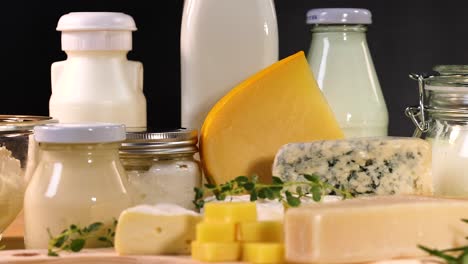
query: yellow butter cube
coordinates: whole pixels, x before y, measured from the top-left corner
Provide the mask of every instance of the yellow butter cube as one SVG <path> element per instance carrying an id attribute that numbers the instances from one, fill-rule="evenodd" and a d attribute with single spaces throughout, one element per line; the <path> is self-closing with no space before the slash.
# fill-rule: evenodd
<path id="1" fill-rule="evenodd" d="M 206 222 L 199 222 L 196 227 L 196 240 L 199 242 L 234 242 L 236 239 L 236 223 L 230 222 L 214 222 L 210 223 Z"/>
<path id="2" fill-rule="evenodd" d="M 284 243 L 243 243 L 242 248 L 242 260 L 250 263 L 261 264 L 280 263 L 284 263 Z"/>
<path id="3" fill-rule="evenodd" d="M 254 222 L 244 222 L 240 223 L 239 228 L 239 240 L 243 242 L 283 242 L 283 225 L 281 221 L 256 221 Z"/>
<path id="4" fill-rule="evenodd" d="M 256 202 L 217 202 L 215 203 L 209 203 L 205 205 L 204 212 L 204 220 L 207 222 L 232 222 L 236 223 L 248 221 L 257 221 L 257 217 Z"/>
<path id="5" fill-rule="evenodd" d="M 216 242 L 206 242 L 192 241 L 192 258 L 199 261 L 210 262 L 235 261 L 239 261 L 241 254 L 241 245 L 237 242 L 220 243 Z"/>

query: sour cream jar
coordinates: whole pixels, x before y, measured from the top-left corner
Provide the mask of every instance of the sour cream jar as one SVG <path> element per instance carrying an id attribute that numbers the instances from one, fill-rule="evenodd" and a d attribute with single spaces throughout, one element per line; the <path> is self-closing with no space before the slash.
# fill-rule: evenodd
<path id="1" fill-rule="evenodd" d="M 76 225 L 84 227 L 96 222 L 103 222 L 102 233 L 113 226 L 114 220 L 118 218 L 121 212 L 132 205 L 131 197 L 128 195 L 125 171 L 120 161 L 118 152 L 121 142 L 125 140 L 125 129 L 124 125 L 101 123 L 93 123 L 89 124 L 53 124 L 34 127 L 35 138 L 39 145 L 41 153 L 38 163 L 25 194 L 24 205 L 25 227 L 25 248 L 48 248 L 49 233 L 56 236 L 71 225 Z M 86 247 L 96 247 L 104 245 L 95 238 L 89 238 L 86 242 Z"/>
<path id="2" fill-rule="evenodd" d="M 134 201 L 139 204 L 173 203 L 194 211 L 195 207 L 192 202 L 194 198 L 194 188 L 200 186 L 202 181 L 202 175 L 199 161 L 193 157 L 198 151 L 196 144 L 198 140 L 197 131 L 188 129 L 179 129 L 176 130 L 160 132 L 128 132 L 126 141 L 122 145 L 120 152 L 120 156 L 127 173 Z"/>

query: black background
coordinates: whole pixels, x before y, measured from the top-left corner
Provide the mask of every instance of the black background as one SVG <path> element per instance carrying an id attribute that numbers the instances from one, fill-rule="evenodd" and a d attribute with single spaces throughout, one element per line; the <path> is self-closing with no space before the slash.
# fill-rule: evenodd
<path id="1" fill-rule="evenodd" d="M 67 58 L 60 48 L 60 32 L 55 31 L 56 24 L 62 14 L 77 11 L 115 11 L 127 13 L 135 19 L 138 29 L 133 35 L 133 50 L 128 54 L 129 59 L 141 61 L 144 65 L 144 92 L 147 98 L 148 126 L 155 128 L 171 128 L 178 127 L 180 123 L 180 62 L 179 45 L 183 0 L 152 1 L 136 0 L 80 0 L 52 1 L 2 1 L 0 23 L 2 32 L 0 38 L 1 59 L 2 65 L 0 73 L 1 95 L 0 114 L 21 114 L 48 115 L 48 102 L 50 95 L 50 66 L 52 62 Z M 352 7 L 367 8 L 372 12 L 374 23 L 369 27 L 368 41 L 390 115 L 390 135 L 410 136 L 414 127 L 404 113 L 404 108 L 417 103 L 417 83 L 407 78 L 410 72 L 429 72 L 433 66 L 440 64 L 468 64 L 468 7 L 459 0 L 434 1 L 420 0 L 396 0 L 392 1 L 362 0 L 329 1 L 321 0 L 275 0 L 279 31 L 280 59 L 302 50 L 307 52 L 311 38 L 310 27 L 305 24 L 305 13 L 312 8 L 335 7 Z"/>

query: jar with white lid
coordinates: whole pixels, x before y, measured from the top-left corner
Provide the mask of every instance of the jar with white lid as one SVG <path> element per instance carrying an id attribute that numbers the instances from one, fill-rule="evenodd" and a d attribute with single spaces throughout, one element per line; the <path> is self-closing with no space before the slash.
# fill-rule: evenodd
<path id="1" fill-rule="evenodd" d="M 434 191 L 436 195 L 463 197 L 468 197 L 468 65 L 440 65 L 433 68 L 434 72 L 429 75 L 410 74 L 411 78 L 419 81 L 419 106 L 406 108 L 406 115 L 412 120 L 416 127 L 414 136 L 423 138 L 432 143 L 432 168 Z"/>
<path id="2" fill-rule="evenodd" d="M 82 227 L 98 222 L 103 223 L 102 232 L 104 232 L 109 228 L 113 228 L 114 220 L 118 218 L 121 212 L 133 204 L 127 190 L 127 183 L 125 171 L 120 161 L 118 152 L 121 142 L 125 140 L 125 126 L 119 124 L 92 123 L 88 124 L 53 124 L 35 127 L 34 131 L 41 153 L 37 166 L 25 193 L 24 206 L 25 228 L 25 248 L 47 248 L 49 241 L 49 232 L 56 236 L 71 225 L 76 225 Z M 97 237 L 86 239 L 86 247 L 98 247 L 107 245 L 99 241 Z"/>
<path id="3" fill-rule="evenodd" d="M 162 132 L 127 132 L 127 138 L 120 150 L 120 156 L 127 173 L 132 195 L 136 204 L 174 203 L 188 209 L 196 210 L 193 203 L 194 195 L 194 188 L 200 186 L 202 181 L 202 175 L 200 163 L 194 156 L 198 151 L 197 145 L 198 139 L 197 131 L 188 129 L 179 129 L 177 130 Z"/>

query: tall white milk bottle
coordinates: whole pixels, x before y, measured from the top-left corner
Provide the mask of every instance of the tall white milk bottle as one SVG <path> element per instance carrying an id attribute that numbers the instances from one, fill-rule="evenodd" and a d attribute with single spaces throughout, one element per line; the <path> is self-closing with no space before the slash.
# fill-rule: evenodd
<path id="1" fill-rule="evenodd" d="M 206 116 L 216 102 L 240 82 L 278 60 L 278 35 L 276 14 L 273 0 L 185 0 L 183 12 L 181 32 L 181 126 L 200 130 Z"/>
<path id="2" fill-rule="evenodd" d="M 370 11 L 365 9 L 343 8 L 310 9 L 307 14 L 307 24 L 313 24 L 311 45 L 308 54 L 308 60 L 312 71 L 317 81 L 336 117 L 346 137 L 383 136 L 388 135 L 388 113 L 379 82 L 368 46 L 366 38 L 367 25 L 372 23 Z"/>
<path id="3" fill-rule="evenodd" d="M 132 31 L 136 31 L 136 26 L 132 17 L 123 13 L 103 12 L 73 12 L 62 16 L 58 23 L 57 30 L 62 32 L 62 50 L 66 52 L 67 60 L 53 63 L 51 69 L 52 93 L 49 104 L 50 115 L 62 123 L 77 123 L 104 122 L 125 124 L 128 131 L 146 130 L 146 99 L 143 93 L 143 66 L 141 62 L 127 60 L 127 54 L 132 48 Z"/>

